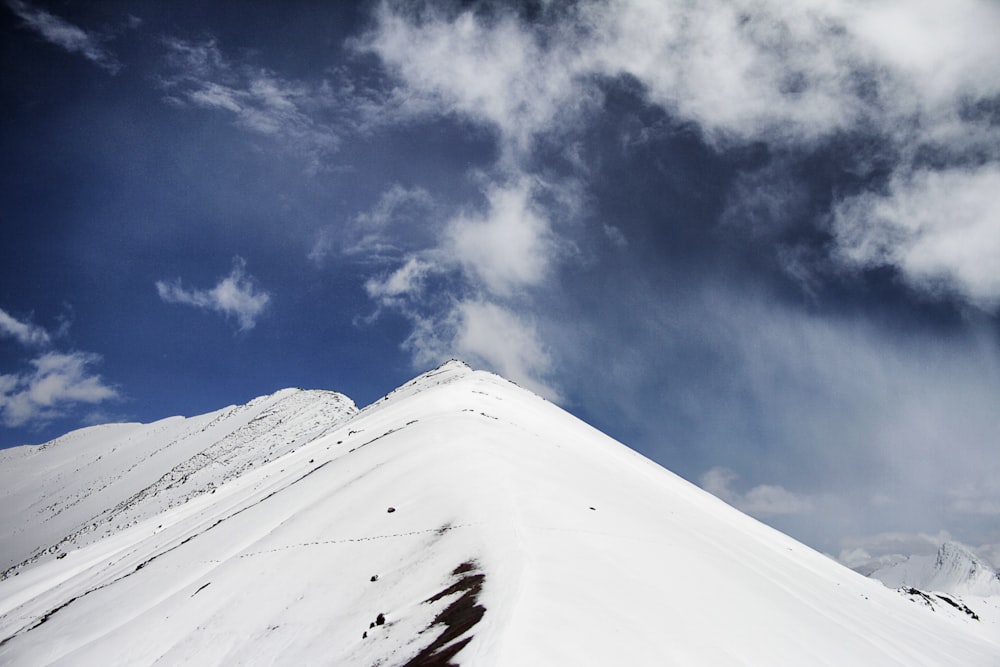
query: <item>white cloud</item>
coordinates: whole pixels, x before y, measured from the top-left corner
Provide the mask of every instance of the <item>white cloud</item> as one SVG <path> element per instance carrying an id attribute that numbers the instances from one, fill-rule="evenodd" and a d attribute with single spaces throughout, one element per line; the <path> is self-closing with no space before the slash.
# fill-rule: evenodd
<path id="1" fill-rule="evenodd" d="M 80 403 L 95 404 L 119 397 L 117 391 L 104 383 L 100 376 L 91 373 L 88 367 L 100 360 L 97 355 L 80 352 L 64 353 L 49 352 L 30 361 L 35 370 L 29 373 L 14 375 L 0 375 L 0 412 L 4 424 L 9 427 L 16 427 L 28 424 L 40 424 L 63 415 L 70 407 Z"/>
<path id="2" fill-rule="evenodd" d="M 416 364 L 429 365 L 456 357 L 464 359 L 475 366 L 485 366 L 550 400 L 559 400 L 559 392 L 544 378 L 551 369 L 551 358 L 541 341 L 534 324 L 501 305 L 484 300 L 468 300 L 458 302 L 442 317 L 434 319 L 419 319 L 406 345 L 414 354 Z"/>
<path id="3" fill-rule="evenodd" d="M 101 46 L 99 37 L 55 15 L 20 0 L 7 0 L 8 7 L 21 18 L 25 25 L 31 28 L 49 42 L 58 46 L 71 53 L 78 53 L 114 75 L 121 70 L 122 65 L 113 54 Z"/>
<path id="4" fill-rule="evenodd" d="M 778 485 L 758 485 L 743 493 L 737 492 L 732 485 L 739 477 L 734 471 L 723 467 L 713 467 L 704 473 L 699 481 L 702 488 L 737 508 L 756 517 L 769 517 L 779 515 L 811 513 L 814 504 L 808 497 L 794 493 Z"/>
<path id="5" fill-rule="evenodd" d="M 587 50 L 590 69 L 608 76 L 631 75 L 643 85 L 650 100 L 674 114 L 696 121 L 709 140 L 716 142 L 756 140 L 763 137 L 778 141 L 809 141 L 851 123 L 860 111 L 852 95 L 844 95 L 851 83 L 850 38 L 841 31 L 835 20 L 810 1 L 796 3 L 748 2 L 648 3 L 629 1 L 588 4 L 584 12 L 597 28 L 594 47 Z"/>
<path id="6" fill-rule="evenodd" d="M 863 267 L 887 265 L 896 267 L 911 285 L 931 293 L 956 292 L 969 301 L 986 309 L 996 308 L 1000 302 L 1000 209 L 997 205 L 997 194 L 1000 190 L 1000 165 L 987 165 L 978 168 L 931 171 L 923 170 L 911 175 L 894 177 L 885 194 L 865 193 L 840 202 L 834 210 L 833 227 L 841 254 L 847 262 Z"/>
<path id="7" fill-rule="evenodd" d="M 551 360 L 529 315 L 532 290 L 540 288 L 563 253 L 537 199 L 543 194 L 560 200 L 568 195 L 557 189 L 524 179 L 502 185 L 488 185 L 484 194 L 486 202 L 480 210 L 466 209 L 441 225 L 426 224 L 423 239 L 419 234 L 401 243 L 422 243 L 394 261 L 395 268 L 366 281 L 366 292 L 382 308 L 393 308 L 411 320 L 414 329 L 405 343 L 419 367 L 457 356 L 499 372 L 549 398 L 556 398 L 559 393 L 544 380 L 551 370 Z M 429 194 L 395 187 L 386 192 L 370 213 L 356 218 L 361 228 L 369 232 L 364 241 L 368 248 L 384 248 L 383 236 L 401 222 L 400 207 L 430 208 Z"/>
<path id="8" fill-rule="evenodd" d="M 493 187 L 487 192 L 488 208 L 483 214 L 460 215 L 451 221 L 447 228 L 444 252 L 454 257 L 471 277 L 492 294 L 507 296 L 520 288 L 539 284 L 547 275 L 554 260 L 558 255 L 558 247 L 548 221 L 541 210 L 532 203 L 531 185 L 525 181 L 504 187 Z"/>
<path id="9" fill-rule="evenodd" d="M 400 299 L 418 297 L 423 288 L 426 277 L 437 270 L 433 264 L 418 256 L 410 256 L 403 265 L 381 279 L 372 278 L 365 282 L 366 291 L 369 296 L 385 305 L 392 305 Z"/>
<path id="10" fill-rule="evenodd" d="M 878 3 L 760 0 L 649 3 L 630 0 L 606 3 L 587 3 L 581 13 L 593 27 L 591 48 L 579 49 L 585 68 L 610 76 L 631 75 L 645 87 L 649 99 L 671 113 L 696 122 L 711 141 L 760 141 L 805 143 L 868 123 L 906 142 L 930 132 L 969 99 L 988 99 L 1000 92 L 995 73 L 1000 57 L 995 35 L 1000 23 L 1000 7 L 986 0 L 967 0 L 951 3 L 893 0 Z"/>
<path id="11" fill-rule="evenodd" d="M 213 38 L 198 43 L 172 37 L 164 39 L 171 73 L 160 80 L 160 84 L 168 94 L 167 100 L 182 106 L 192 106 L 229 114 L 236 125 L 255 134 L 271 138 L 305 157 L 308 161 L 307 172 L 316 173 L 327 169 L 326 160 L 340 145 L 340 136 L 327 118 L 341 110 L 329 82 L 309 83 L 284 78 L 269 69 L 230 63 Z"/>
<path id="12" fill-rule="evenodd" d="M 911 84 L 924 107 L 949 106 L 962 96 L 989 96 L 997 92 L 996 69 L 998 46 L 995 38 L 1000 19 L 1000 7 L 994 2 L 975 0 L 954 0 L 944 3 L 933 0 L 885 0 L 877 3 L 843 3 L 842 15 L 853 34 L 874 53 L 873 57 Z"/>
<path id="13" fill-rule="evenodd" d="M 418 293 L 427 275 L 458 273 L 472 289 L 505 299 L 542 283 L 563 254 L 544 207 L 537 203 L 538 190 L 543 188 L 525 178 L 512 183 L 488 185 L 485 193 L 486 203 L 482 210 L 467 209 L 440 225 L 425 221 L 419 233 L 409 233 L 400 226 L 415 223 L 411 209 L 426 213 L 433 206 L 430 197 L 424 190 L 408 190 L 395 187 L 384 193 L 372 211 L 358 216 L 352 225 L 361 236 L 361 241 L 344 248 L 343 253 L 352 254 L 365 249 L 374 256 L 403 263 L 385 277 L 369 280 L 368 289 L 370 296 L 403 296 L 410 292 Z M 331 242 L 313 253 L 326 252 Z M 402 252 L 405 245 L 416 246 Z"/>
<path id="14" fill-rule="evenodd" d="M 542 46 L 537 36 L 511 16 L 501 15 L 484 22 L 472 12 L 462 12 L 450 17 L 430 9 L 403 16 L 384 3 L 377 12 L 375 28 L 359 46 L 374 53 L 407 87 L 400 94 L 407 100 L 399 109 L 416 114 L 437 113 L 458 113 L 494 127 L 501 133 L 503 150 L 519 154 L 528 149 L 535 134 L 564 122 L 572 122 L 581 109 L 587 108 L 599 97 L 593 89 L 578 86 L 574 80 L 578 68 L 573 54 L 564 52 L 572 43 L 568 35 L 554 35 L 554 47 Z"/>
<path id="15" fill-rule="evenodd" d="M 412 114 L 457 115 L 496 130 L 504 167 L 522 173 L 538 138 L 568 132 L 599 106 L 603 82 L 626 79 L 634 80 L 647 100 L 675 118 L 695 124 L 708 142 L 721 150 L 760 141 L 780 150 L 808 150 L 834 138 L 855 133 L 869 137 L 881 154 L 894 156 L 889 197 L 876 189 L 841 203 L 836 212 L 844 252 L 834 252 L 834 259 L 856 263 L 882 262 L 897 268 L 918 289 L 936 291 L 946 284 L 953 294 L 978 304 L 994 304 L 1000 295 L 994 270 L 1000 223 L 986 199 L 1000 168 L 1000 127 L 970 110 L 982 105 L 994 109 L 1000 92 L 1000 39 L 1000 5 L 987 0 L 851 2 L 755 0 L 653 3 L 636 0 L 616 0 L 545 7 L 541 20 L 529 24 L 506 12 L 445 12 L 383 4 L 362 47 L 376 54 L 401 84 L 396 95 L 411 101 Z M 734 192 L 729 209 L 755 227 L 774 227 L 775 205 L 786 204 L 795 192 L 761 192 L 754 186 Z M 799 260 L 807 255 L 795 253 L 788 270 L 806 286 L 814 279 Z M 779 219 L 778 225 L 817 224 L 816 215 Z M 928 152 L 941 156 L 941 167 L 919 166 Z M 856 157 L 858 170 L 873 170 L 862 150 Z M 912 207 L 919 214 L 913 219 L 902 218 Z M 980 164 L 963 173 L 957 164 Z M 940 197 L 954 187 L 952 200 Z"/>
<path id="16" fill-rule="evenodd" d="M 840 561 L 849 567 L 869 572 L 880 566 L 893 563 L 911 555 L 927 555 L 936 553 L 943 543 L 953 541 L 951 534 L 943 530 L 936 533 L 890 531 L 858 537 L 846 537 L 841 540 L 842 549 L 838 557 Z"/>
<path id="17" fill-rule="evenodd" d="M 42 327 L 18 320 L 4 310 L 0 308 L 0 337 L 7 336 L 12 337 L 24 346 L 45 346 L 51 342 L 51 336 Z"/>
<path id="18" fill-rule="evenodd" d="M 268 292 L 259 290 L 252 277 L 246 274 L 246 261 L 239 257 L 235 257 L 232 271 L 213 288 L 188 290 L 182 287 L 180 279 L 171 282 L 157 281 L 156 286 L 160 298 L 169 303 L 184 304 L 221 313 L 226 316 L 235 318 L 242 332 L 252 329 L 271 301 L 271 296 Z"/>
<path id="19" fill-rule="evenodd" d="M 974 547 L 972 551 L 992 565 L 995 570 L 1000 571 L 1000 544 L 985 544 Z"/>
<path id="20" fill-rule="evenodd" d="M 414 113 L 456 113 L 499 130 L 503 149 L 524 153 L 539 134 L 564 130 L 601 103 L 600 78 L 631 77 L 642 85 L 650 101 L 679 116 L 696 121 L 711 140 L 755 140 L 765 133 L 771 138 L 810 139 L 848 126 L 864 112 L 853 89 L 859 49 L 840 17 L 814 1 L 791 5 L 775 2 L 647 2 L 620 0 L 612 2 L 584 2 L 571 9 L 551 9 L 550 23 L 539 29 L 506 14 L 482 16 L 471 10 L 450 15 L 432 11 L 406 13 L 382 4 L 375 28 L 364 42 L 406 86 L 406 94 L 420 102 L 413 105 Z"/>

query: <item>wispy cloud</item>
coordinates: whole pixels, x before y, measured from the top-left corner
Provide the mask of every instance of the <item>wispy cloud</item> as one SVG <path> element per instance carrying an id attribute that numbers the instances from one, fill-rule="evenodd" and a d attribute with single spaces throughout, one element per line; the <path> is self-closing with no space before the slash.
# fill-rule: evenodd
<path id="1" fill-rule="evenodd" d="M 404 345 L 413 352 L 416 364 L 427 366 L 451 357 L 459 357 L 475 365 L 488 367 L 550 400 L 560 400 L 558 389 L 545 379 L 552 367 L 552 357 L 542 342 L 534 323 L 511 308 L 482 298 L 464 300 L 453 303 L 443 312 L 425 318 L 415 315 L 415 328 Z"/>
<path id="2" fill-rule="evenodd" d="M 814 503 L 806 496 L 794 493 L 779 485 L 764 484 L 755 486 L 744 492 L 738 492 L 732 485 L 739 477 L 734 471 L 723 467 L 713 467 L 701 476 L 700 481 L 702 488 L 735 507 L 755 517 L 767 517 L 792 514 L 804 514 L 812 511 Z"/>
<path id="3" fill-rule="evenodd" d="M 184 289 L 179 278 L 173 281 L 157 281 L 155 284 L 160 297 L 164 302 L 188 305 L 198 308 L 216 312 L 236 319 L 240 332 L 252 329 L 271 301 L 271 295 L 257 287 L 254 279 L 246 273 L 246 262 L 242 257 L 234 258 L 232 271 L 211 289 Z"/>
<path id="4" fill-rule="evenodd" d="M 214 38 L 192 41 L 171 37 L 163 40 L 167 53 L 168 73 L 159 79 L 170 103 L 223 113 L 231 117 L 236 125 L 254 134 L 273 139 L 308 159 L 308 172 L 315 173 L 328 169 L 328 158 L 340 147 L 341 139 L 338 130 L 338 116 L 344 108 L 328 79 L 317 83 L 292 80 L 266 68 L 231 61 L 222 51 Z"/>
<path id="5" fill-rule="evenodd" d="M 79 404 L 95 404 L 119 397 L 117 390 L 105 383 L 100 376 L 92 373 L 90 367 L 100 360 L 100 356 L 82 352 L 61 353 L 49 352 L 36 357 L 30 363 L 34 370 L 21 374 L 0 375 L 0 414 L 5 425 L 11 427 L 30 425 L 39 425 L 66 414 L 68 410 Z"/>
<path id="6" fill-rule="evenodd" d="M 435 201 L 428 191 L 419 187 L 408 188 L 395 183 L 382 193 L 375 204 L 370 209 L 359 213 L 342 224 L 329 226 L 320 231 L 308 255 L 309 260 L 320 266 L 331 256 L 345 255 L 370 263 L 379 264 L 398 261 L 414 249 L 431 245 L 438 231 L 441 214 Z"/>
<path id="7" fill-rule="evenodd" d="M 101 46 L 101 37 L 95 33 L 89 32 L 47 11 L 20 0 L 7 0 L 8 7 L 21 18 L 25 26 L 33 30 L 47 41 L 58 46 L 71 53 L 77 53 L 114 75 L 122 69 L 122 65 L 113 53 Z"/>
<path id="8" fill-rule="evenodd" d="M 381 308 L 393 308 L 410 318 L 414 328 L 405 345 L 413 352 L 416 365 L 425 365 L 456 356 L 490 367 L 552 399 L 559 393 L 545 378 L 551 369 L 551 360 L 525 308 L 533 290 L 541 287 L 565 251 L 558 243 L 546 210 L 539 202 L 547 187 L 527 178 L 501 184 L 487 184 L 482 205 L 462 209 L 434 230 L 423 246 L 414 247 L 390 264 L 391 269 L 367 280 L 367 292 Z M 386 200 L 385 195 L 369 217 L 373 220 L 367 242 L 378 247 L 381 232 L 388 229 L 381 214 Z M 405 201 L 411 198 L 398 191 L 388 201 Z M 428 292 L 427 285 L 433 282 L 435 289 Z"/>
<path id="9" fill-rule="evenodd" d="M 0 337 L 12 337 L 21 344 L 27 346 L 45 346 L 51 342 L 51 336 L 45 329 L 36 325 L 16 319 L 4 310 L 0 308 Z"/>
<path id="10" fill-rule="evenodd" d="M 995 434 L 1000 425 L 995 399 L 1000 393 L 1000 347 L 991 321 L 982 329 L 925 332 L 915 327 L 886 327 L 856 313 L 834 315 L 777 301 L 751 286 L 730 284 L 692 290 L 684 280 L 661 280 L 646 288 L 617 276 L 607 290 L 586 299 L 589 310 L 570 319 L 558 311 L 535 319 L 543 341 L 561 341 L 551 348 L 553 362 L 574 392 L 572 398 L 585 405 L 598 405 L 617 435 L 689 479 L 698 479 L 706 470 L 723 466 L 741 476 L 734 480 L 718 474 L 710 481 L 743 508 L 769 500 L 763 490 L 751 495 L 750 488 L 776 486 L 802 496 L 812 504 L 811 514 L 771 514 L 771 523 L 835 554 L 841 546 L 831 540 L 839 533 L 870 534 L 906 527 L 933 533 L 946 526 L 962 539 L 992 539 L 1000 500 L 996 471 Z M 585 382 L 598 372 L 600 383 Z"/>
<path id="11" fill-rule="evenodd" d="M 546 208 L 539 200 L 553 189 L 538 181 L 527 177 L 508 182 L 487 184 L 483 193 L 485 203 L 464 208 L 439 225 L 425 225 L 423 237 L 407 233 L 407 241 L 412 247 L 394 259 L 400 264 L 398 269 L 371 283 L 373 295 L 400 294 L 401 279 L 405 274 L 412 277 L 418 264 L 428 271 L 443 273 L 458 272 L 469 287 L 494 297 L 508 297 L 543 283 L 562 254 L 571 252 L 560 246 Z M 384 194 L 371 212 L 358 216 L 355 222 L 365 229 L 363 248 L 381 248 L 400 243 L 401 235 L 395 234 L 403 206 L 426 206 L 430 196 L 423 191 L 406 191 L 394 187 Z M 360 245 L 354 245 L 346 251 L 355 252 Z M 406 281 L 416 289 L 417 282 Z"/>

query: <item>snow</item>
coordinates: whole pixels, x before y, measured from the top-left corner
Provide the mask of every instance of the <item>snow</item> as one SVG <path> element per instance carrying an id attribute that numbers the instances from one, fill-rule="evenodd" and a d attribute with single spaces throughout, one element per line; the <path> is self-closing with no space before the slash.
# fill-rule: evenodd
<path id="1" fill-rule="evenodd" d="M 1000 575 L 964 546 L 954 542 L 945 542 L 935 555 L 914 555 L 890 566 L 875 570 L 869 575 L 892 588 L 916 588 L 926 591 L 934 591 L 963 596 L 1000 596 Z"/>
<path id="2" fill-rule="evenodd" d="M 83 545 L 164 509 L 181 503 L 299 445 L 312 440 L 357 412 L 351 400 L 333 392 L 286 390 L 255 399 L 244 406 L 233 406 L 192 419 L 173 417 L 150 424 L 114 424 L 80 429 L 39 447 L 22 447 L 0 451 L 0 524 L 5 528 L 0 537 L 0 571 L 9 576 L 8 569 L 25 561 L 52 558 L 59 550 Z"/>
<path id="3" fill-rule="evenodd" d="M 18 564 L 32 556 L 34 545 L 54 545 L 75 526 L 124 502 L 120 511 L 87 539 L 61 542 L 65 557 L 46 556 L 17 567 L 0 584 L 0 665 L 276 664 L 403 665 L 433 652 L 461 665 L 767 664 L 996 665 L 1000 650 L 1000 623 L 922 605 L 848 569 L 730 507 L 526 390 L 453 361 L 424 375 L 356 414 L 346 398 L 327 392 L 286 392 L 201 417 L 86 429 L 30 453 L 15 451 L 0 458 L 0 484 L 19 479 L 11 507 L 4 502 L 1 542 L 5 559 Z M 172 486 L 190 469 L 182 465 L 211 448 L 230 453 L 223 464 L 194 465 L 188 482 Z M 87 474 L 64 490 L 71 466 Z M 264 414 L 269 428 L 246 430 Z M 193 483 L 196 493 L 177 490 Z"/>

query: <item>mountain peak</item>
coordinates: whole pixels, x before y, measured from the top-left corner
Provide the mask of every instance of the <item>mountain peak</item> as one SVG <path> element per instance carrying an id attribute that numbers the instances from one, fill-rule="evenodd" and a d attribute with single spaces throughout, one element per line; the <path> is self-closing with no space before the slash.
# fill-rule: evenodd
<path id="1" fill-rule="evenodd" d="M 926 591 L 934 591 L 958 595 L 991 596 L 1000 595 L 1000 574 L 965 546 L 956 542 L 950 541 L 942 544 L 934 555 L 916 555 L 905 558 L 889 566 L 877 569 L 869 575 L 891 588 L 914 588 Z"/>
<path id="2" fill-rule="evenodd" d="M 0 546 L 54 545 L 48 556 L 23 564 L 0 584 L 0 664 L 268 663 L 403 667 L 432 664 L 454 666 L 660 664 L 864 664 L 993 665 L 1000 646 L 973 621 L 951 622 L 750 518 L 528 391 L 454 360 L 412 380 L 359 413 L 332 395 L 303 393 L 195 417 L 129 427 L 105 441 L 98 430 L 85 442 L 17 459 L 18 469 L 0 468 Z M 25 537 L 40 515 L 52 535 L 82 524 L 88 539 L 47 541 L 36 534 Z M 71 461 L 44 459 L 69 451 L 79 456 Z"/>
<path id="3" fill-rule="evenodd" d="M 451 370 L 456 371 L 473 371 L 472 367 L 464 361 L 456 358 L 452 358 L 444 362 L 431 372 L 439 372 Z"/>
<path id="4" fill-rule="evenodd" d="M 476 372 L 466 362 L 456 359 L 450 359 L 437 367 L 421 374 L 400 386 L 373 403 L 364 408 L 362 412 L 368 412 L 382 407 L 389 403 L 394 403 L 436 386 L 452 383 Z"/>
<path id="5" fill-rule="evenodd" d="M 937 553 L 935 562 L 938 567 L 945 567 L 952 564 L 968 565 L 970 568 L 975 569 L 982 565 L 980 559 L 970 550 L 960 543 L 952 541 L 947 541 L 942 544 Z"/>

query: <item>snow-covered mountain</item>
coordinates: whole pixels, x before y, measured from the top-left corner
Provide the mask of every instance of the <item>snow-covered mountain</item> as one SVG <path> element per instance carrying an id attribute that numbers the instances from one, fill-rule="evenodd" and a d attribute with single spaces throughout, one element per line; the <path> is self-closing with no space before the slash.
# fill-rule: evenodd
<path id="1" fill-rule="evenodd" d="M 0 585 L 0 665 L 317 664 L 356 666 L 477 665 L 997 665 L 1000 648 L 998 620 L 916 603 L 765 526 L 579 421 L 557 407 L 496 376 L 451 362 L 412 381 L 359 413 L 339 394 L 290 390 L 202 417 L 84 429 L 42 446 L 3 452 L 0 464 L 3 558 L 11 565 Z"/>
<path id="2" fill-rule="evenodd" d="M 334 392 L 291 389 L 194 418 L 173 417 L 150 424 L 112 424 L 81 429 L 40 446 L 0 449 L 0 577 L 7 578 L 25 564 L 52 558 L 91 543 L 160 512 L 183 503 L 323 435 L 358 412 L 352 400 Z"/>
<path id="3" fill-rule="evenodd" d="M 961 544 L 946 541 L 939 549 L 936 555 L 914 555 L 892 565 L 877 569 L 869 575 L 892 588 L 914 588 L 926 591 L 935 591 L 963 596 L 1000 596 L 1000 574 Z"/>

